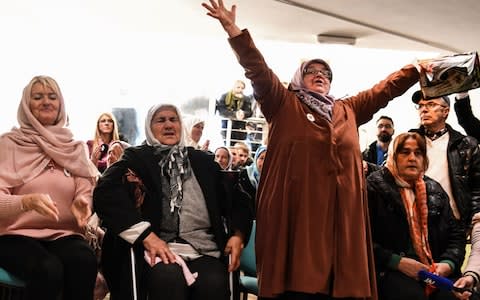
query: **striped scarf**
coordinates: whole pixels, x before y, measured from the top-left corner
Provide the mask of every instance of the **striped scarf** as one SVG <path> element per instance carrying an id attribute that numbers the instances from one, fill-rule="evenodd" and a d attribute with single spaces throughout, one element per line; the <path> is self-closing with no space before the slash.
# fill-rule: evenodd
<path id="1" fill-rule="evenodd" d="M 420 261 L 421 262 L 429 267 L 429 272 L 435 272 L 435 264 L 431 252 L 428 240 L 428 212 L 426 188 L 422 173 L 414 183 L 415 188 L 413 191 L 410 184 L 403 180 L 398 174 L 398 170 L 395 163 L 392 162 L 393 155 L 389 155 L 386 166 L 392 174 L 395 179 L 395 181 L 400 190 L 400 194 L 406 211 L 412 245 Z M 425 287 L 425 293 L 428 297 L 435 289 L 435 286 L 428 284 Z"/>
<path id="2" fill-rule="evenodd" d="M 163 156 L 168 150 L 168 154 L 166 155 L 160 160 L 159 165 L 161 169 L 161 177 L 162 191 L 165 197 L 170 200 L 170 212 L 173 213 L 177 207 L 179 214 L 182 206 L 183 194 L 183 184 L 191 175 L 191 168 L 188 156 L 188 152 L 186 147 L 175 145 L 170 148 L 162 147 L 157 147 L 155 154 L 160 154 Z"/>
<path id="3" fill-rule="evenodd" d="M 420 177 L 415 183 L 415 195 L 413 195 L 413 191 L 408 187 L 400 187 L 400 192 L 407 214 L 407 218 L 409 226 L 411 239 L 412 241 L 413 247 L 420 261 L 426 265 L 431 265 L 433 261 L 430 248 L 428 241 L 428 212 L 425 182 Z"/>

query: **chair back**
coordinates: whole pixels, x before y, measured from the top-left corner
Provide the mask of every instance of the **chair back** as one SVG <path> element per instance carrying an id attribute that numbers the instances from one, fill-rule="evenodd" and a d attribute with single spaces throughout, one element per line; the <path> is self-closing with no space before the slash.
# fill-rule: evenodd
<path id="1" fill-rule="evenodd" d="M 5 300 L 11 300 L 24 299 L 25 295 L 24 291 L 25 285 L 24 281 L 21 280 L 8 272 L 4 269 L 0 267 L 0 299 Z"/>
<path id="2" fill-rule="evenodd" d="M 248 276 L 256 277 L 256 267 L 255 244 L 256 226 L 256 222 L 254 219 L 251 232 L 247 246 L 243 249 L 240 260 L 240 270 L 244 272 Z"/>

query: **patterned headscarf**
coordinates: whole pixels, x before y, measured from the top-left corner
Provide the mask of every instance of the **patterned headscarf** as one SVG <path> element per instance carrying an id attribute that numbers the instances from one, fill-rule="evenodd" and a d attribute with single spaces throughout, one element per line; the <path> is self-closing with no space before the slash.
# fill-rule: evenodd
<path id="1" fill-rule="evenodd" d="M 334 101 L 334 98 L 328 95 L 322 95 L 314 91 L 307 89 L 303 79 L 305 70 L 313 63 L 317 63 L 321 64 L 325 66 L 327 70 L 331 71 L 330 67 L 324 60 L 320 59 L 314 59 L 309 61 L 303 62 L 300 66 L 296 71 L 293 77 L 289 86 L 289 89 L 295 92 L 299 100 L 318 113 L 327 120 L 331 121 L 332 117 L 332 113 Z M 330 80 L 331 83 L 331 77 Z"/>
<path id="2" fill-rule="evenodd" d="M 175 105 L 169 104 L 161 104 L 151 107 L 147 114 L 145 122 L 146 142 L 149 145 L 155 148 L 154 153 L 156 155 L 160 155 L 161 157 L 159 164 L 162 174 L 161 179 L 162 191 L 165 197 L 170 200 L 170 212 L 173 213 L 177 208 L 180 213 L 183 199 L 183 183 L 191 176 L 192 172 L 188 156 L 187 148 L 184 145 L 182 123 L 181 115 L 179 110 Z M 179 135 L 180 133 L 180 141 L 175 145 L 165 145 L 160 143 L 153 134 L 151 128 L 151 122 L 156 113 L 165 110 L 174 111 L 177 115 L 181 125 Z"/>

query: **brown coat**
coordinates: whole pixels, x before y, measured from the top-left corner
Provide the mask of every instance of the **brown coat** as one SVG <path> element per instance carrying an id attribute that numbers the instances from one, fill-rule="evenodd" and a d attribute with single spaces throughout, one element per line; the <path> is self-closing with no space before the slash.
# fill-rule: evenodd
<path id="1" fill-rule="evenodd" d="M 419 75 L 414 66 L 410 65 L 392 74 L 369 90 L 343 100 L 337 100 L 334 105 L 332 122 L 322 118 L 296 98 L 296 94 L 285 89 L 278 78 L 268 67 L 261 54 L 256 48 L 247 30 L 240 35 L 231 39 L 230 43 L 253 85 L 255 96 L 259 101 L 263 112 L 270 126 L 268 150 L 258 192 L 256 249 L 260 296 L 271 297 L 287 291 L 328 294 L 334 297 L 351 297 L 361 299 L 376 299 L 376 289 L 372 245 L 369 226 L 365 183 L 359 145 L 357 127 L 371 119 L 373 114 L 418 81 Z"/>

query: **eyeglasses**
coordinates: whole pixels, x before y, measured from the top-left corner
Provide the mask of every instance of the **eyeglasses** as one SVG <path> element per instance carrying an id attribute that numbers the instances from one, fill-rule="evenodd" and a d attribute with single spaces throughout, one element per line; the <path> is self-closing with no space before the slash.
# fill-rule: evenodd
<path id="1" fill-rule="evenodd" d="M 331 80 L 332 76 L 332 73 L 328 70 L 315 69 L 313 68 L 309 68 L 304 71 L 304 75 L 313 75 L 315 76 L 320 75 L 330 80 Z"/>
<path id="2" fill-rule="evenodd" d="M 440 103 L 432 102 L 426 102 L 428 103 L 420 104 L 416 104 L 415 106 L 416 110 L 420 110 L 425 107 L 429 110 L 433 109 L 438 106 L 440 106 L 446 108 L 447 106 L 439 104 Z"/>

